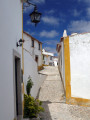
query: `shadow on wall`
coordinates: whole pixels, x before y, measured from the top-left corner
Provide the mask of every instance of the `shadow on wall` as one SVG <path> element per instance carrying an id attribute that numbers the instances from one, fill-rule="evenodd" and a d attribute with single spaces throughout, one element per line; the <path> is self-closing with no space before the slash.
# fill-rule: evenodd
<path id="1" fill-rule="evenodd" d="M 49 107 L 49 103 L 50 104 L 52 103 L 49 101 L 41 101 L 43 102 L 42 107 L 44 108 L 44 112 L 41 112 L 40 114 L 41 120 L 52 120 L 49 109 L 48 105 Z"/>

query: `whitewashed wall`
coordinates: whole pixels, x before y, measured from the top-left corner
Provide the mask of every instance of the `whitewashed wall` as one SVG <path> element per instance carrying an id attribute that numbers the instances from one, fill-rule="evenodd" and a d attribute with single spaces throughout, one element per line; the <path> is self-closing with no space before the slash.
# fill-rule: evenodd
<path id="1" fill-rule="evenodd" d="M 26 42 L 23 44 L 27 44 L 28 47 L 26 47 L 30 52 L 33 58 L 35 59 L 35 55 L 38 55 L 38 66 L 41 66 L 42 64 L 42 54 L 40 49 L 39 51 L 39 46 L 37 41 L 35 39 L 34 42 L 34 47 L 32 47 L 32 42 L 31 38 L 24 33 L 23 36 L 23 37 Z M 29 44 L 26 43 L 29 41 Z"/>
<path id="2" fill-rule="evenodd" d="M 54 66 L 58 66 L 58 58 L 54 58 L 53 60 L 54 62 Z"/>
<path id="3" fill-rule="evenodd" d="M 49 65 L 49 63 L 53 63 L 54 61 L 53 57 L 52 55 L 52 60 L 50 60 L 50 56 L 46 55 L 48 56 L 44 55 L 44 60 L 43 60 L 45 65 Z"/>
<path id="4" fill-rule="evenodd" d="M 31 46 L 31 42 L 30 38 L 27 37 L 29 36 L 24 35 L 24 41 L 25 39 L 24 46 L 24 79 L 23 77 L 24 82 L 25 94 L 26 92 L 26 86 L 28 79 L 29 75 L 30 76 L 34 84 L 31 90 L 31 95 L 36 98 L 36 97 L 38 93 L 38 91 L 42 84 L 45 79 L 45 77 L 43 75 L 39 74 L 38 75 L 37 64 L 34 57 L 32 53 L 32 49 L 33 49 Z M 35 46 L 36 48 L 36 45 Z M 38 55 L 38 52 L 37 53 Z"/>
<path id="5" fill-rule="evenodd" d="M 46 52 L 44 48 L 42 51 L 42 53 L 44 57 L 43 63 L 46 65 L 49 65 L 49 63 L 53 63 L 54 61 L 54 57 L 53 59 L 54 53 Z M 50 60 L 50 57 L 52 57 L 52 60 Z"/>
<path id="6" fill-rule="evenodd" d="M 37 56 L 38 54 L 39 59 L 38 62 L 38 66 L 41 66 L 42 64 L 42 55 L 41 50 L 42 52 L 41 47 L 39 51 L 38 49 L 38 43 L 39 42 L 35 41 L 35 45 L 34 52 Z"/>
<path id="7" fill-rule="evenodd" d="M 13 76 L 13 49 L 16 49 L 14 50 L 19 51 L 19 48 L 16 47 L 16 43 L 21 37 L 22 39 L 22 2 L 21 4 L 20 0 L 1 0 L 0 3 L 0 120 L 13 120 L 15 116 L 14 109 L 14 93 Z"/>
<path id="8" fill-rule="evenodd" d="M 43 60 L 45 65 L 49 65 L 48 57 L 46 56 L 44 56 L 44 60 Z"/>
<path id="9" fill-rule="evenodd" d="M 86 99 L 90 99 L 90 33 L 85 33 L 87 34 L 79 34 L 74 36 L 70 36 L 69 38 L 70 48 L 70 63 L 71 67 L 70 65 L 71 69 L 71 96 L 73 97 L 77 97 Z"/>
<path id="10" fill-rule="evenodd" d="M 61 46 L 60 50 L 58 54 L 58 67 L 61 74 L 64 86 L 64 89 L 66 89 L 65 86 L 65 68 L 64 55 L 64 44 L 65 43 L 61 42 Z"/>

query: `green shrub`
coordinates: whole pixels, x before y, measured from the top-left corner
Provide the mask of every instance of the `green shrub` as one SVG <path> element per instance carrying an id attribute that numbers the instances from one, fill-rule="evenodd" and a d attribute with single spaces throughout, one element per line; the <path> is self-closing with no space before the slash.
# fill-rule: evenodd
<path id="1" fill-rule="evenodd" d="M 33 83 L 30 76 L 29 75 L 26 87 L 27 95 L 29 95 L 32 87 L 33 85 Z"/>
<path id="2" fill-rule="evenodd" d="M 30 95 L 28 95 L 24 94 L 24 118 L 32 118 L 37 117 L 38 113 L 45 111 L 43 110 L 45 109 L 41 106 L 42 104 L 43 103 L 39 100 L 34 98 Z"/>

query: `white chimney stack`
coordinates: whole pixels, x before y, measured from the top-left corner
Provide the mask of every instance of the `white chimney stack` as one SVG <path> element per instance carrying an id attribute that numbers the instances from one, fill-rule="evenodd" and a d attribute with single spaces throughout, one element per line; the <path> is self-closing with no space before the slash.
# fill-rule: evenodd
<path id="1" fill-rule="evenodd" d="M 63 37 L 67 37 L 67 32 L 68 31 L 64 30 L 63 35 Z"/>

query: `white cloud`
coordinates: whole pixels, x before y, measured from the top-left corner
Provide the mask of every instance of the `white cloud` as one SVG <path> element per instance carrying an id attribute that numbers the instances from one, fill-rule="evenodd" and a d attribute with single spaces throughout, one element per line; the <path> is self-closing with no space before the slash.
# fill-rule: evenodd
<path id="1" fill-rule="evenodd" d="M 90 17 L 90 7 L 86 9 L 87 15 L 87 17 Z"/>
<path id="2" fill-rule="evenodd" d="M 34 8 L 33 6 L 28 6 L 30 7 L 24 7 L 23 12 L 23 13 L 27 13 L 32 11 Z M 24 5 L 27 6 L 27 4 Z"/>
<path id="3" fill-rule="evenodd" d="M 76 17 L 81 15 L 82 11 L 78 11 L 75 9 L 74 8 L 73 15 L 74 16 Z"/>
<path id="4" fill-rule="evenodd" d="M 45 3 L 45 0 L 32 0 L 33 4 L 34 3 L 40 4 Z"/>
<path id="5" fill-rule="evenodd" d="M 27 25 L 31 24 L 31 23 L 28 19 L 26 23 Z"/>
<path id="6" fill-rule="evenodd" d="M 90 21 L 81 20 L 79 21 L 72 21 L 68 27 L 68 31 L 72 32 L 76 32 L 80 33 L 85 32 L 89 32 L 90 30 Z"/>
<path id="7" fill-rule="evenodd" d="M 26 24 L 29 25 L 34 25 L 34 23 L 33 23 L 29 20 L 27 20 Z"/>
<path id="8" fill-rule="evenodd" d="M 78 0 L 78 2 L 81 2 L 88 3 L 89 7 L 90 6 L 89 2 L 90 4 L 90 0 Z"/>
<path id="9" fill-rule="evenodd" d="M 30 5 L 29 7 L 25 7 L 23 11 L 23 13 L 27 13 L 31 11 L 33 8 L 34 10 L 34 6 Z M 34 4 L 41 4 L 45 3 L 45 0 L 31 0 L 30 2 Z M 24 3 L 24 6 L 28 6 L 28 4 L 26 3 Z"/>
<path id="10" fill-rule="evenodd" d="M 34 35 L 36 35 L 36 33 L 31 31 L 29 28 L 26 32 L 25 30 L 25 32 L 33 36 Z"/>
<path id="11" fill-rule="evenodd" d="M 54 46 L 60 41 L 56 40 L 44 40 L 46 41 L 42 43 L 49 45 L 55 45 Z M 54 44 L 52 44 L 52 43 L 53 43 Z"/>
<path id="12" fill-rule="evenodd" d="M 42 16 L 42 20 L 45 24 L 46 23 L 50 25 L 59 25 L 60 20 L 57 18 L 52 17 L 54 16 L 44 16 L 43 18 Z"/>
<path id="13" fill-rule="evenodd" d="M 33 32 L 26 32 L 32 36 L 36 34 Z"/>
<path id="14" fill-rule="evenodd" d="M 40 36 L 43 37 L 49 38 L 53 38 L 59 35 L 59 33 L 54 30 L 47 32 L 49 31 L 42 30 L 44 31 L 40 32 Z"/>
<path id="15" fill-rule="evenodd" d="M 60 20 L 61 24 L 63 21 L 63 24 L 66 20 L 66 15 L 62 13 L 59 13 Z"/>
<path id="16" fill-rule="evenodd" d="M 52 53 L 57 54 L 56 48 L 48 47 L 44 47 L 45 50 Z"/>
<path id="17" fill-rule="evenodd" d="M 51 9 L 53 10 L 45 11 L 46 14 L 54 14 L 55 12 L 55 10 Z"/>

